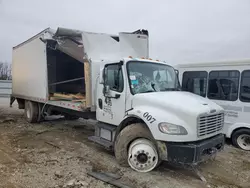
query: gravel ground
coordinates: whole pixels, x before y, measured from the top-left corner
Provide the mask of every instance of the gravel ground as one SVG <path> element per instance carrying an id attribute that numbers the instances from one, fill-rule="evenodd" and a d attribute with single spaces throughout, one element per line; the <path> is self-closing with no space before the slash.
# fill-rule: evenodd
<path id="1" fill-rule="evenodd" d="M 62 119 L 55 119 L 38 124 L 30 124 L 26 122 L 23 117 L 23 111 L 17 109 L 16 105 L 12 108 L 8 108 L 8 99 L 0 99 L 0 187 L 7 188 L 58 188 L 62 187 L 69 188 L 101 187 L 108 188 L 113 186 L 88 176 L 87 172 L 92 170 L 115 173 L 120 175 L 123 182 L 132 187 L 153 188 L 193 188 L 206 187 L 231 188 L 250 187 L 250 153 L 239 150 L 229 145 L 226 146 L 224 151 L 219 154 L 215 160 L 201 165 L 199 168 L 200 173 L 206 178 L 207 182 L 202 182 L 194 171 L 181 167 L 175 167 L 165 163 L 161 165 L 155 170 L 149 173 L 138 173 L 128 168 L 119 167 L 115 159 L 113 153 L 107 151 L 86 138 L 94 133 L 93 127 L 94 121 L 87 121 L 83 120 L 73 121 L 66 121 Z"/>

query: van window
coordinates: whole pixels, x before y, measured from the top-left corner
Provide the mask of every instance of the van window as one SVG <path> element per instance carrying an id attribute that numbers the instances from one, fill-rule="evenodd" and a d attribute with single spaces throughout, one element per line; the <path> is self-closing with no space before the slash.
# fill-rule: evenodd
<path id="1" fill-rule="evenodd" d="M 243 102 L 250 102 L 250 70 L 246 70 L 242 72 L 241 84 L 240 89 L 240 100 Z"/>
<path id="2" fill-rule="evenodd" d="M 182 86 L 183 91 L 186 91 L 191 92 L 204 97 L 206 96 L 207 84 L 207 79 L 208 73 L 205 71 L 187 71 L 183 73 Z"/>
<path id="3" fill-rule="evenodd" d="M 237 100 L 238 96 L 238 92 L 239 82 L 240 72 L 235 70 L 231 71 L 226 71 L 222 70 L 224 71 L 211 71 L 209 75 L 208 93 L 208 97 L 209 99 L 222 100 L 233 101 Z"/>

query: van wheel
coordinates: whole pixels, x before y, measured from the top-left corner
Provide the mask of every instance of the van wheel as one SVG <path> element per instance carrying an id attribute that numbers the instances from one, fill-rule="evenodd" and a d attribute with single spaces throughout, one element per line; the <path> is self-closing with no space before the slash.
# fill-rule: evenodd
<path id="1" fill-rule="evenodd" d="M 115 155 L 118 162 L 121 166 L 128 166 L 128 165 L 133 169 L 139 172 L 148 172 L 154 169 L 160 162 L 161 161 L 158 154 L 157 148 L 154 142 L 154 138 L 146 127 L 146 126 L 140 123 L 135 123 L 137 124 L 132 124 L 124 128 L 119 134 L 116 139 L 115 144 L 114 151 L 115 149 Z"/>
<path id="2" fill-rule="evenodd" d="M 34 102 L 30 101 L 25 101 L 25 117 L 26 119 L 29 123 L 33 123 L 37 122 L 38 118 L 38 104 Z"/>
<path id="3" fill-rule="evenodd" d="M 242 149 L 243 150 L 250 151 L 250 129 L 242 129 L 235 131 L 232 136 L 232 141 L 233 145 L 237 147 Z"/>

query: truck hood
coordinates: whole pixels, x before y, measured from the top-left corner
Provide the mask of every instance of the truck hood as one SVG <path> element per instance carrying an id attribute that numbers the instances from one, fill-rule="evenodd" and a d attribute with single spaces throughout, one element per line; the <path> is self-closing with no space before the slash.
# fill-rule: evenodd
<path id="1" fill-rule="evenodd" d="M 147 125 L 151 127 L 151 131 L 156 140 L 168 141 L 169 140 L 178 142 L 189 141 L 194 141 L 208 138 L 217 135 L 222 130 L 211 133 L 205 134 L 207 135 L 198 136 L 199 118 L 201 116 L 203 117 L 218 114 L 224 112 L 223 108 L 218 105 L 212 101 L 192 93 L 181 91 L 168 91 L 164 92 L 143 93 L 134 95 L 132 101 L 132 109 L 139 113 L 143 112 L 148 112 L 153 117 L 157 120 L 154 125 L 150 123 Z M 184 127 L 189 134 L 180 136 L 178 135 L 168 135 L 163 133 L 159 133 L 158 126 L 154 126 L 161 122 L 166 122 L 171 124 L 180 125 Z M 147 118 L 146 120 L 143 116 L 145 122 L 147 122 Z"/>
<path id="2" fill-rule="evenodd" d="M 132 106 L 133 108 L 141 106 L 143 109 L 147 108 L 151 108 L 158 109 L 164 112 L 178 116 L 178 118 L 192 126 L 197 126 L 197 117 L 201 115 L 205 115 L 223 112 L 223 108 L 218 105 L 212 101 L 197 95 L 189 92 L 179 91 L 168 91 L 166 92 L 161 92 L 143 93 L 134 95 L 132 102 Z M 170 120 L 166 120 L 169 122 Z"/>
<path id="3" fill-rule="evenodd" d="M 214 109 L 218 112 L 224 110 L 218 105 L 214 102 L 212 101 L 197 95 L 189 92 L 175 91 L 168 91 L 166 92 L 161 92 L 143 93 L 135 95 L 133 99 L 133 105 L 138 104 L 138 105 L 143 104 L 152 105 L 169 109 L 174 110 L 183 111 L 198 115 L 202 113 L 214 113 Z"/>

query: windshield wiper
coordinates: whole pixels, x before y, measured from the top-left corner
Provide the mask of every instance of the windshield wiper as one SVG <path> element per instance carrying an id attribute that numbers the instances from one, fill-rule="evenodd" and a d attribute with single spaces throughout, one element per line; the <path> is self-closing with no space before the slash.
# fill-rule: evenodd
<path id="1" fill-rule="evenodd" d="M 156 91 L 155 87 L 155 83 L 151 83 L 151 87 L 155 90 L 153 91 Z"/>

